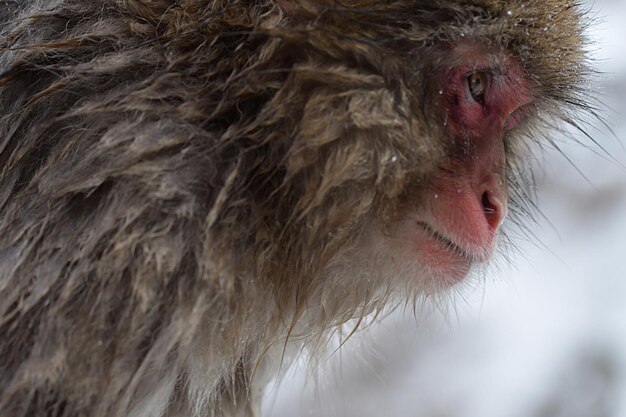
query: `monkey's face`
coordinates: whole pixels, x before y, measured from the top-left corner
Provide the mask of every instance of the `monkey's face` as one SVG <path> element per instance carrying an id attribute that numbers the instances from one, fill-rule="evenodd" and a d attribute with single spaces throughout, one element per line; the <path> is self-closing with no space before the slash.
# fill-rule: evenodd
<path id="1" fill-rule="evenodd" d="M 509 133 L 526 117 L 533 98 L 530 84 L 519 65 L 503 51 L 488 50 L 479 45 L 465 44 L 455 48 L 451 54 L 451 66 L 441 74 L 437 94 L 444 125 L 445 155 L 441 163 L 428 180 L 431 184 L 424 193 L 421 203 L 413 210 L 407 210 L 395 230 L 403 239 L 409 253 L 413 251 L 432 278 L 451 284 L 464 277 L 473 263 L 485 262 L 491 257 L 499 229 L 507 214 L 508 202 L 505 141 Z"/>
<path id="2" fill-rule="evenodd" d="M 508 199 L 506 142 L 519 123 L 526 119 L 534 100 L 532 88 L 521 67 L 506 51 L 495 48 L 489 49 L 474 43 L 466 43 L 454 48 L 448 55 L 448 61 L 437 73 L 430 104 L 434 108 L 433 117 L 440 124 L 435 144 L 442 152 L 435 165 L 425 173 L 415 168 L 422 176 L 410 176 L 411 166 L 404 165 L 388 180 L 403 189 L 399 194 L 381 200 L 381 205 L 393 206 L 394 214 L 361 224 L 360 238 L 352 249 L 333 259 L 331 270 L 336 274 L 337 266 L 343 264 L 341 276 L 350 273 L 366 277 L 367 282 L 376 281 L 397 286 L 399 280 L 404 285 L 413 283 L 421 292 L 433 292 L 456 283 L 464 278 L 474 264 L 488 261 L 493 253 L 499 229 L 507 214 Z M 403 149 L 390 147 L 392 159 L 403 153 L 406 160 L 419 162 L 429 157 L 418 144 L 427 141 L 426 134 L 410 137 L 416 146 Z M 378 139 L 382 143 L 393 141 L 393 130 L 389 133 L 382 130 Z M 359 148 L 365 140 L 373 141 L 370 137 L 357 135 L 351 146 Z M 367 199 L 368 194 L 353 197 Z"/>

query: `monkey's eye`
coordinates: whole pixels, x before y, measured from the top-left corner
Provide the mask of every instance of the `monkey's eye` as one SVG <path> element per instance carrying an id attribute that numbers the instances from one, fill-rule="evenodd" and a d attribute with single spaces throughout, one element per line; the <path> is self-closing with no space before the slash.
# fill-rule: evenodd
<path id="1" fill-rule="evenodd" d="M 486 91 L 489 81 L 489 74 L 485 72 L 481 71 L 475 71 L 468 76 L 468 82 L 469 90 L 473 98 L 477 103 L 484 104 L 484 95 Z"/>

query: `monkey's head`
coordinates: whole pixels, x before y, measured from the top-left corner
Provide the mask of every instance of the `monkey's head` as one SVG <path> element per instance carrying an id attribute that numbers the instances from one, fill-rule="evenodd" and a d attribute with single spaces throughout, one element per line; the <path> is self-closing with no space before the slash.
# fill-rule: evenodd
<path id="1" fill-rule="evenodd" d="M 291 302 L 315 304 L 329 311 L 340 310 L 340 305 L 364 305 L 399 291 L 411 294 L 436 292 L 463 279 L 474 264 L 486 262 L 492 254 L 501 226 L 511 208 L 523 209 L 523 168 L 528 146 L 546 137 L 540 131 L 554 119 L 566 119 L 571 108 L 583 105 L 585 71 L 580 11 L 571 1 L 340 1 L 280 1 L 280 17 L 270 13 L 257 29 L 269 36 L 260 42 L 249 74 L 232 82 L 239 87 L 232 101 L 245 109 L 247 96 L 266 94 L 266 99 L 238 131 L 231 122 L 227 137 L 247 141 L 239 169 L 253 173 L 246 189 L 254 194 L 254 209 L 244 215 L 252 222 L 255 264 Z"/>
<path id="2" fill-rule="evenodd" d="M 221 142 L 234 161 L 232 172 L 240 178 L 229 192 L 234 204 L 243 192 L 250 203 L 231 223 L 223 214 L 214 226 L 231 237 L 234 223 L 247 225 L 237 234 L 250 250 L 256 272 L 269 279 L 279 295 L 291 303 L 319 306 L 334 318 L 344 305 L 372 305 L 396 292 L 412 295 L 435 292 L 461 281 L 475 264 L 488 262 L 508 211 L 522 212 L 525 204 L 523 169 L 530 144 L 546 139 L 541 130 L 555 119 L 568 119 L 574 107 L 583 107 L 585 72 L 580 10 L 571 1 L 402 1 L 384 2 L 360 0 L 330 1 L 282 0 L 270 11 L 260 8 L 255 35 L 246 35 L 247 47 L 232 45 L 234 55 L 241 54 L 241 69 L 223 85 L 222 103 L 231 111 Z"/>

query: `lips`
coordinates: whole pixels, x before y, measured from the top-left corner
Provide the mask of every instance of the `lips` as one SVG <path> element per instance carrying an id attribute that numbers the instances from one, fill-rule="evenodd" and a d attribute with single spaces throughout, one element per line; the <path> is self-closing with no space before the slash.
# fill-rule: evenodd
<path id="1" fill-rule="evenodd" d="M 457 256 L 459 258 L 471 262 L 475 260 L 470 254 L 450 239 L 445 236 L 433 228 L 428 224 L 422 221 L 417 221 L 417 225 L 425 231 L 432 239 L 440 244 L 442 248 L 443 248 Z"/>
<path id="2" fill-rule="evenodd" d="M 414 219 L 412 227 L 413 231 L 414 247 L 423 266 L 427 268 L 428 276 L 434 279 L 433 284 L 438 290 L 452 286 L 463 280 L 467 275 L 471 269 L 476 257 L 465 248 L 454 242 L 453 238 L 448 236 L 426 222 Z"/>

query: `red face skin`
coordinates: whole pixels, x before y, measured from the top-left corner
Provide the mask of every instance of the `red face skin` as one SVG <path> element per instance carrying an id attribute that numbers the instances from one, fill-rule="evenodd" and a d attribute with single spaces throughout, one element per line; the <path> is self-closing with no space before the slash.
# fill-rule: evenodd
<path id="1" fill-rule="evenodd" d="M 507 213 L 507 191 L 505 173 L 505 162 L 504 135 L 524 118 L 526 113 L 524 107 L 533 102 L 533 95 L 528 81 L 518 63 L 501 51 L 489 51 L 477 45 L 461 45 L 452 52 L 451 68 L 442 75 L 438 98 L 445 116 L 446 134 L 451 143 L 450 153 L 433 182 L 431 195 L 427 196 L 425 204 L 407 223 L 410 242 L 419 255 L 421 261 L 434 277 L 453 283 L 465 277 L 474 262 L 483 262 L 489 259 L 494 249 L 496 234 Z M 468 79 L 473 74 L 480 74 L 484 92 L 478 97 L 473 93 Z"/>

